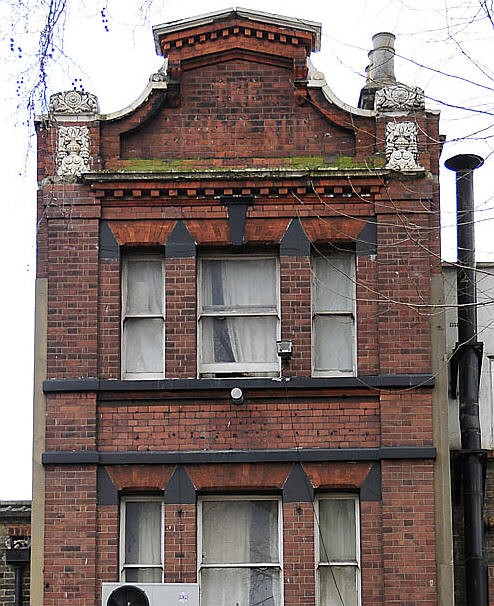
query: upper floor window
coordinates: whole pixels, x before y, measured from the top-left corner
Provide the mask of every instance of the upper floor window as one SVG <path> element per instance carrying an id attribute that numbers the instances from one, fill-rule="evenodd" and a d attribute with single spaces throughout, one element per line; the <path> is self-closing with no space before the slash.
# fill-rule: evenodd
<path id="1" fill-rule="evenodd" d="M 164 279 L 163 262 L 161 258 L 145 257 L 129 257 L 124 260 L 123 270 L 122 335 L 122 373 L 124 379 L 143 379 L 162 378 L 164 371 Z"/>
<path id="2" fill-rule="evenodd" d="M 312 322 L 313 374 L 317 376 L 333 376 L 354 374 L 356 365 L 355 356 L 355 258 L 353 253 L 347 252 L 337 252 L 314 257 L 313 262 Z"/>
<path id="3" fill-rule="evenodd" d="M 233 604 L 280 606 L 282 602 L 282 586 L 281 501 L 271 498 L 256 497 L 250 498 L 224 498 L 204 498 L 200 503 L 198 528 L 199 532 L 199 569 L 201 589 L 201 602 L 203 606 L 227 606 Z"/>
<path id="4" fill-rule="evenodd" d="M 318 540 L 316 544 L 319 606 L 358 606 L 360 602 L 360 575 L 359 526 L 358 499 L 350 496 L 332 497 L 318 499 L 316 513 L 316 525 L 319 529 Z"/>
<path id="5" fill-rule="evenodd" d="M 203 258 L 200 262 L 200 273 L 198 315 L 199 323 L 199 366 L 201 375 L 224 376 L 276 376 L 279 372 L 279 363 L 276 352 L 276 342 L 279 338 L 280 313 L 279 307 L 278 265 L 275 257 L 240 257 Z"/>
<path id="6" fill-rule="evenodd" d="M 162 500 L 157 498 L 147 498 L 129 497 L 121 501 L 120 561 L 120 576 L 122 582 L 163 582 L 163 509 Z"/>

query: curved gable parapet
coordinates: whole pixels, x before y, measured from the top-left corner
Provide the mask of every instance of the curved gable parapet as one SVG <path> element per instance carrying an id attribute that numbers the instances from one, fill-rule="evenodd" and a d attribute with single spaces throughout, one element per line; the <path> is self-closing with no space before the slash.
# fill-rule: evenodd
<path id="1" fill-rule="evenodd" d="M 309 92 L 317 87 L 309 85 L 310 53 L 320 49 L 321 26 L 317 23 L 240 9 L 234 9 L 156 26 L 154 32 L 158 52 L 167 60 L 157 76 L 161 82 L 151 82 L 138 100 L 126 109 L 102 117 L 102 161 L 107 169 L 124 169 L 156 159 L 167 162 L 187 162 L 199 169 L 209 166 L 292 166 L 293 162 L 321 166 L 331 165 L 340 157 L 354 158 L 358 156 L 353 114 L 342 104 L 328 103 L 328 99 Z"/>
<path id="2" fill-rule="evenodd" d="M 323 73 L 315 69 L 312 63 L 309 60 L 309 77 L 307 85 L 309 89 L 320 89 L 325 99 L 331 104 L 349 114 L 366 118 L 372 118 L 376 117 L 377 113 L 375 110 L 362 109 L 352 106 L 341 100 L 329 86 Z"/>
<path id="3" fill-rule="evenodd" d="M 407 88 L 394 81 L 378 95 L 380 106 L 354 107 L 344 102 L 331 90 L 324 76 L 311 65 L 310 55 L 320 47 L 321 26 L 317 23 L 241 9 L 231 9 L 155 26 L 153 30 L 158 53 L 164 56 L 165 62 L 136 101 L 123 110 L 101 116 L 101 166 L 108 170 L 138 171 L 151 166 L 182 169 L 184 165 L 196 171 L 210 167 L 225 168 L 316 166 L 325 167 L 338 165 L 383 167 L 388 159 L 384 147 L 386 123 L 404 114 L 409 106 L 423 115 L 423 93 L 418 89 Z M 419 155 L 423 155 L 424 144 L 417 139 L 416 165 L 421 168 Z M 392 113 L 399 101 L 401 111 Z"/>
<path id="4" fill-rule="evenodd" d="M 99 118 L 103 121 L 109 121 L 122 120 L 148 105 L 150 105 L 150 99 L 154 96 L 158 95 L 164 98 L 169 91 L 168 81 L 153 81 L 151 76 L 150 80 L 139 97 L 126 107 L 120 110 L 106 114 L 101 114 Z"/>

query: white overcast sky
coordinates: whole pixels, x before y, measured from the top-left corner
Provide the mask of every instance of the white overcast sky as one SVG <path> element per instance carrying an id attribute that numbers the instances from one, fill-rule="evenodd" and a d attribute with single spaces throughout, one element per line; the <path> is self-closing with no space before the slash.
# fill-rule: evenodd
<path id="1" fill-rule="evenodd" d="M 395 69 L 398 80 L 425 88 L 429 108 L 442 110 L 441 132 L 448 137 L 442 159 L 464 151 L 480 154 L 489 160 L 476 172 L 477 240 L 477 260 L 494 260 L 493 216 L 494 198 L 487 174 L 492 174 L 493 162 L 489 157 L 493 150 L 494 84 L 493 80 L 494 32 L 490 24 L 465 25 L 465 19 L 474 14 L 470 8 L 478 1 L 432 0 L 347 0 L 343 2 L 324 0 L 242 0 L 241 7 L 322 22 L 322 50 L 313 56 L 313 61 L 338 96 L 349 105 L 356 105 L 373 34 L 389 30 L 397 35 Z M 2 101 L 0 108 L 0 152 L 2 183 L 0 234 L 0 268 L 3 286 L 0 302 L 0 331 L 3 345 L 0 350 L 0 375 L 2 382 L 0 413 L 0 499 L 25 499 L 31 497 L 31 462 L 34 288 L 35 268 L 36 195 L 34 142 L 29 116 L 24 109 L 40 24 L 38 3 L 30 3 L 29 17 L 14 18 L 8 8 L 15 0 L 5 0 L 0 6 L 1 39 L 0 78 Z M 151 25 L 235 6 L 225 1 L 154 0 L 144 16 L 137 8 L 150 3 L 143 0 L 68 0 L 69 12 L 65 21 L 64 60 L 58 59 L 56 67 L 49 67 L 49 92 L 72 89 L 74 82 L 97 95 L 102 113 L 115 111 L 128 105 L 142 92 L 150 76 L 163 62 L 155 53 Z M 455 257 L 454 175 L 443 168 L 442 187 L 443 258 L 452 261 Z M 474 111 L 457 110 L 466 105 Z M 100 14 L 105 7 L 106 23 Z M 447 5 L 462 5 L 446 10 Z"/>

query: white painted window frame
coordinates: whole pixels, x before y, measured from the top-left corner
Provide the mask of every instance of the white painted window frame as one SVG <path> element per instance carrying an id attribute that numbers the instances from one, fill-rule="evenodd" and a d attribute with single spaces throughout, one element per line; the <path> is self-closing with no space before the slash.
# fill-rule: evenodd
<path id="1" fill-rule="evenodd" d="M 326 567 L 335 566 L 341 567 L 346 566 L 352 567 L 356 569 L 356 594 L 357 598 L 356 602 L 358 606 L 362 605 L 361 586 L 361 553 L 360 546 L 361 542 L 360 535 L 360 501 L 358 495 L 349 493 L 333 494 L 329 493 L 318 496 L 315 501 L 314 514 L 315 573 L 316 585 L 316 606 L 326 606 L 321 602 L 319 570 Z M 320 557 L 321 551 L 321 541 L 319 508 L 320 502 L 325 500 L 353 500 L 355 509 L 355 519 L 356 523 L 355 532 L 355 546 L 356 560 L 343 562 L 337 561 L 322 562 Z"/>
<path id="2" fill-rule="evenodd" d="M 154 569 L 161 568 L 161 582 L 164 582 L 164 499 L 158 496 L 144 495 L 132 496 L 131 495 L 120 498 L 120 514 L 119 537 L 119 572 L 120 582 L 126 583 L 126 571 L 130 569 L 141 568 L 150 568 Z M 161 506 L 160 533 L 160 566 L 153 565 L 133 564 L 130 565 L 125 563 L 125 551 L 126 539 L 125 535 L 126 513 L 126 504 L 130 502 L 152 502 L 159 502 Z"/>
<path id="3" fill-rule="evenodd" d="M 233 363 L 204 363 L 202 359 L 203 325 L 201 319 L 211 317 L 221 317 L 225 316 L 232 317 L 259 317 L 263 316 L 276 317 L 277 321 L 276 334 L 277 341 L 281 338 L 281 309 L 280 286 L 280 273 L 279 258 L 274 254 L 223 255 L 217 254 L 213 255 L 204 255 L 199 259 L 198 268 L 197 295 L 197 365 L 199 377 L 211 376 L 215 378 L 224 378 L 220 375 L 240 375 L 244 377 L 257 377 L 261 376 L 280 377 L 281 364 L 279 359 L 272 363 L 247 363 L 243 362 Z M 276 311 L 259 309 L 255 311 L 241 310 L 233 307 L 230 311 L 213 312 L 203 311 L 202 291 L 203 275 L 203 262 L 214 261 L 242 261 L 251 260 L 255 261 L 274 260 L 276 269 Z M 276 342 L 273 342 L 273 350 L 276 350 Z M 232 378 L 227 376 L 225 378 Z"/>
<path id="4" fill-rule="evenodd" d="M 312 345 L 311 349 L 312 353 L 312 376 L 317 377 L 331 377 L 356 376 L 357 372 L 357 328 L 356 305 L 356 273 L 357 259 L 354 251 L 344 251 L 330 252 L 323 254 L 316 254 L 312 256 L 311 263 L 312 280 L 311 283 L 311 325 Z M 353 258 L 352 269 L 352 273 L 350 279 L 353 285 L 353 305 L 351 311 L 345 310 L 327 310 L 329 311 L 320 310 L 316 311 L 314 303 L 315 293 L 315 288 L 314 284 L 316 277 L 316 273 L 314 261 L 318 257 L 331 257 L 332 254 L 345 254 Z M 352 371 L 328 370 L 320 370 L 315 368 L 316 351 L 315 340 L 314 336 L 315 332 L 315 319 L 320 316 L 350 317 L 352 321 L 352 333 L 351 337 L 352 353 Z"/>
<path id="5" fill-rule="evenodd" d="M 165 355 L 166 351 L 165 336 L 165 317 L 166 297 L 165 282 L 166 278 L 165 273 L 165 264 L 163 256 L 150 254 L 148 255 L 138 255 L 128 254 L 123 257 L 121 281 L 122 286 L 121 291 L 121 374 L 122 380 L 144 380 L 161 379 L 165 377 Z M 162 319 L 163 333 L 162 332 L 163 346 L 162 372 L 158 373 L 149 372 L 145 373 L 137 373 L 127 372 L 125 367 L 126 361 L 125 332 L 125 321 L 132 318 L 138 318 Z M 163 284 L 162 310 L 161 314 L 125 314 L 128 282 L 127 275 L 127 263 L 132 260 L 154 260 L 161 263 L 162 280 Z"/>
<path id="6" fill-rule="evenodd" d="M 197 578 L 201 584 L 201 571 L 204 569 L 243 568 L 270 568 L 279 570 L 280 578 L 280 604 L 284 605 L 284 583 L 283 560 L 283 505 L 281 497 L 276 495 L 215 495 L 213 496 L 203 496 L 198 499 L 197 506 Z M 202 564 L 203 545 L 202 536 L 202 504 L 207 501 L 217 501 L 221 502 L 230 501 L 258 501 L 260 500 L 273 501 L 277 503 L 278 511 L 278 561 L 276 564 L 271 562 L 267 563 L 252 562 L 248 563 L 216 564 Z"/>

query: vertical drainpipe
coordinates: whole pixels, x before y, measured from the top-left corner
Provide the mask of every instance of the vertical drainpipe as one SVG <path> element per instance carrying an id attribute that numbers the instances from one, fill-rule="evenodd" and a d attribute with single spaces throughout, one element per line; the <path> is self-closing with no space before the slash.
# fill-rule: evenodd
<path id="1" fill-rule="evenodd" d="M 445 162 L 445 166 L 456 173 L 458 267 L 457 272 L 458 342 L 455 354 L 458 361 L 458 376 L 463 486 L 465 565 L 467 606 L 488 606 L 487 569 L 484 554 L 484 523 L 483 519 L 484 483 L 484 454 L 481 448 L 481 434 L 479 408 L 479 386 L 482 354 L 481 345 L 477 340 L 476 283 L 475 266 L 474 217 L 473 170 L 483 165 L 483 159 L 476 155 L 466 154 L 452 157 Z"/>
<path id="2" fill-rule="evenodd" d="M 22 606 L 22 580 L 23 576 L 22 574 L 24 565 L 18 564 L 14 567 L 15 575 L 15 606 Z"/>

